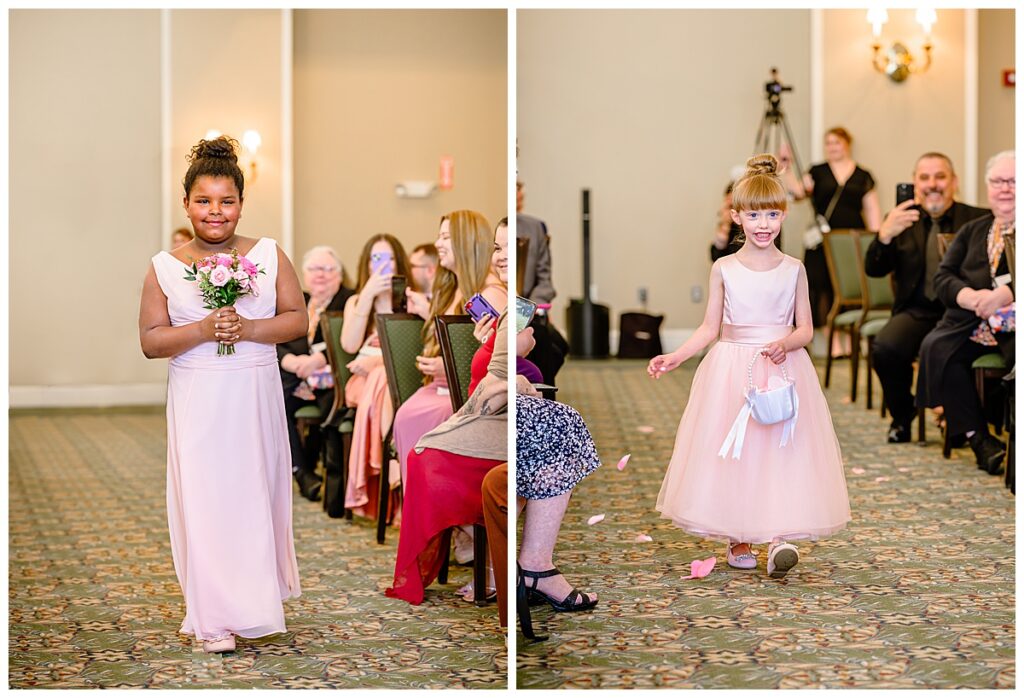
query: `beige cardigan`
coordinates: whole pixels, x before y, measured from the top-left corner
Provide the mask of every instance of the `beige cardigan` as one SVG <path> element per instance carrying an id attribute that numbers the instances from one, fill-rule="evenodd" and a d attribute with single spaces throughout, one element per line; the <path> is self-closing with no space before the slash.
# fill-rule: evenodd
<path id="1" fill-rule="evenodd" d="M 490 460 L 507 461 L 507 400 L 494 414 L 480 414 L 479 405 L 471 398 L 457 413 L 421 438 L 414 447 L 415 453 L 421 453 L 426 448 L 438 449 L 460 455 Z M 504 382 L 507 395 L 508 371 L 508 349 L 507 310 L 499 318 L 493 355 L 488 365 L 488 374 Z"/>

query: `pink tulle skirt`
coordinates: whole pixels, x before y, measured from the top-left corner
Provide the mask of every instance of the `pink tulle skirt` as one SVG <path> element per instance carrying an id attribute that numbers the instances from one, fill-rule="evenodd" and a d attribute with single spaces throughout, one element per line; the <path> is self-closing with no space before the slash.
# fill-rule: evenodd
<path id="1" fill-rule="evenodd" d="M 792 441 L 781 447 L 783 424 L 765 425 L 749 420 L 739 460 L 718 454 L 744 402 L 747 385 L 747 365 L 760 346 L 719 341 L 699 364 L 677 433 L 672 457 L 657 500 L 657 511 L 688 532 L 705 538 L 764 544 L 777 536 L 791 540 L 814 539 L 836 533 L 851 519 L 840 448 L 814 366 L 804 348 L 789 352 L 784 365 L 798 393 L 799 410 Z M 755 361 L 754 384 L 763 387 L 769 375 L 780 372 L 767 358 Z"/>

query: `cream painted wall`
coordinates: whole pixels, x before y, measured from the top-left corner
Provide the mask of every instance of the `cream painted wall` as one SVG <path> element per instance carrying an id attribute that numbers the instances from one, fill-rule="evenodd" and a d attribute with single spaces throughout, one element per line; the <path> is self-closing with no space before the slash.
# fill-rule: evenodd
<path id="1" fill-rule="evenodd" d="M 176 10 L 171 12 L 171 122 L 172 126 L 171 159 L 172 201 L 170 228 L 189 225 L 182 206 L 183 195 L 182 180 L 188 166 L 186 158 L 192 146 L 212 128 L 241 141 L 244 130 L 256 129 L 262 137 L 262 145 L 257 155 L 257 176 L 253 180 L 246 171 L 245 199 L 239 233 L 251 237 L 273 237 L 281 244 L 282 178 L 285 174 L 281 167 L 283 140 L 281 117 L 281 12 L 277 10 Z M 166 249 L 169 245 L 165 234 L 160 242 Z"/>
<path id="2" fill-rule="evenodd" d="M 989 9 L 978 11 L 979 37 L 978 86 L 980 108 L 978 116 L 979 164 L 977 190 L 980 195 L 987 191 L 984 179 L 984 165 L 988 158 L 1000 151 L 1014 148 L 1015 139 L 1015 88 L 1002 86 L 1002 70 L 1015 67 L 1015 16 L 1013 10 L 1000 10 Z"/>
<path id="3" fill-rule="evenodd" d="M 865 9 L 852 10 L 829 10 L 825 12 L 825 128 L 841 124 L 854 136 L 854 158 L 872 173 L 877 183 L 883 214 L 895 204 L 895 184 L 909 180 L 917 156 L 928 151 L 940 151 L 952 158 L 958 175 L 967 171 L 965 160 L 964 11 L 939 9 L 933 32 L 933 64 L 927 72 L 910 76 L 903 83 L 895 83 L 874 69 L 871 63 L 872 28 L 865 20 Z M 914 9 L 889 9 L 889 21 L 881 31 L 883 48 L 899 39 L 915 55 L 921 54 L 923 35 L 921 27 L 914 21 Z"/>
<path id="4" fill-rule="evenodd" d="M 169 15 L 169 186 L 164 188 L 161 100 L 161 11 L 13 10 L 10 14 L 10 394 L 12 407 L 160 403 L 165 395 L 166 361 L 147 361 L 139 348 L 137 321 L 141 283 L 151 255 L 168 245 L 169 230 L 186 222 L 180 204 L 188 149 L 212 127 L 238 138 L 249 127 L 263 135 L 258 178 L 247 185 L 242 234 L 281 238 L 287 137 L 282 118 L 282 87 L 291 76 L 291 56 L 282 57 L 282 29 L 288 21 L 278 10 L 173 10 Z M 336 242 L 349 263 L 371 231 L 392 230 L 411 243 L 434 238 L 436 217 L 451 209 L 474 206 L 496 221 L 504 212 L 506 197 L 506 11 L 361 12 L 296 10 L 293 55 L 303 60 L 302 84 L 295 87 L 296 146 L 306 149 L 294 155 L 294 180 L 303 187 L 295 199 L 303 229 L 294 245 L 298 252 L 317 242 Z M 396 200 L 392 189 L 397 178 L 435 177 L 441 154 L 455 156 L 455 188 L 426 202 Z M 165 192 L 173 202 L 166 221 L 161 213 Z M 443 45 L 437 38 L 451 35 L 459 38 Z"/>
<path id="5" fill-rule="evenodd" d="M 527 189 L 524 211 L 547 221 L 551 238 L 554 283 L 558 292 L 552 317 L 563 329 L 568 298 L 582 296 L 580 188 L 591 188 L 592 211 L 593 279 L 597 287 L 596 300 L 611 306 L 613 330 L 621 312 L 638 308 L 637 287 L 649 288 L 649 310 L 667 315 L 663 328 L 695 328 L 703 319 L 711 261 L 708 252 L 718 208 L 732 167 L 750 157 L 764 109 L 764 89 L 770 66 L 778 66 L 782 81 L 796 88 L 782 100 L 802 158 L 809 155 L 809 72 L 810 16 L 808 11 L 520 11 L 518 15 L 518 169 Z M 799 206 L 784 227 L 785 251 L 801 256 L 800 233 L 808 216 L 804 206 Z M 700 290 L 700 301 L 690 300 L 693 286 Z"/>
<path id="6" fill-rule="evenodd" d="M 352 275 L 365 239 L 376 232 L 391 232 L 409 248 L 434 239 L 441 214 L 465 207 L 481 211 L 494 225 L 507 211 L 507 34 L 505 10 L 438 11 L 364 11 L 296 10 L 294 14 L 295 60 L 295 263 L 314 244 L 334 245 Z M 427 199 L 398 199 L 393 191 L 401 180 L 437 180 L 442 155 L 454 156 L 454 188 Z"/>
<path id="7" fill-rule="evenodd" d="M 10 328 L 10 377 L 13 396 L 15 386 L 60 386 L 121 385 L 129 401 L 138 385 L 162 381 L 166 371 L 163 362 L 148 362 L 140 352 L 137 325 L 139 293 L 147 263 L 161 239 L 160 202 L 160 156 L 159 13 L 155 11 L 9 11 L 10 53 Z"/>

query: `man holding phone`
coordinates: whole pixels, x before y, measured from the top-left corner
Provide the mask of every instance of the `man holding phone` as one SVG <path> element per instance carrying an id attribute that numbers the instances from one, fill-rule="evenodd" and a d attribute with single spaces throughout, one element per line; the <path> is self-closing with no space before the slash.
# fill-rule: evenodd
<path id="1" fill-rule="evenodd" d="M 946 309 L 936 295 L 933 280 L 941 260 L 938 244 L 940 234 L 953 234 L 966 223 L 990 213 L 987 209 L 970 206 L 954 200 L 957 190 L 957 180 L 951 160 L 942 153 L 928 152 L 918 158 L 913 172 L 912 197 L 901 202 L 911 188 L 906 184 L 897 185 L 897 206 L 888 213 L 865 255 L 865 272 L 874 278 L 893 274 L 894 300 L 892 317 L 875 339 L 873 354 L 874 367 L 883 388 L 886 405 L 892 417 L 887 439 L 891 444 L 910 441 L 910 426 L 916 411 L 912 394 L 913 364 L 924 338 L 935 326 Z"/>

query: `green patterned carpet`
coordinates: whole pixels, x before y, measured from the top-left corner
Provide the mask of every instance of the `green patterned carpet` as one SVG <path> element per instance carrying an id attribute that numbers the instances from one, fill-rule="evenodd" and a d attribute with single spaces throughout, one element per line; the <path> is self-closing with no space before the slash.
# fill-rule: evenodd
<path id="1" fill-rule="evenodd" d="M 929 446 L 883 443 L 888 422 L 859 404 L 842 403 L 850 375 L 841 367 L 827 395 L 843 451 L 854 521 L 832 539 L 800 544 L 801 564 L 782 581 L 766 578 L 764 546 L 756 546 L 760 567 L 755 573 L 726 567 L 723 546 L 688 536 L 658 515 L 654 506 L 695 367 L 694 361 L 655 384 L 646 377 L 643 361 L 577 362 L 567 365 L 559 376 L 559 398 L 580 410 L 594 434 L 604 466 L 580 485 L 570 505 L 555 554 L 556 562 L 579 588 L 599 592 L 602 601 L 593 613 L 553 614 L 548 607 L 535 607 L 535 629 L 551 638 L 536 645 L 518 637 L 517 686 L 525 688 L 842 688 L 1011 688 L 1015 686 L 1014 580 L 1014 498 L 999 479 L 977 470 L 969 449 L 954 452 L 953 460 L 942 460 L 937 429 L 929 425 Z M 717 556 L 715 570 L 705 579 L 682 581 L 693 559 Z M 633 454 L 623 473 L 614 466 L 626 452 Z M 588 527 L 588 517 L 604 513 L 605 521 Z M 634 543 L 638 533 L 650 534 L 654 542 Z M 636 430 L 643 424 L 655 427 L 651 435 Z"/>
<path id="2" fill-rule="evenodd" d="M 457 597 L 453 591 L 471 578 L 471 568 L 453 567 L 449 586 L 432 585 L 419 608 L 383 596 L 393 570 L 398 531 L 389 531 L 387 545 L 377 546 L 371 525 L 328 519 L 316 505 L 296 495 L 294 514 L 296 541 L 303 595 L 285 604 L 288 633 L 256 640 L 240 640 L 237 653 L 208 656 L 177 632 L 185 610 L 172 565 L 165 514 L 165 423 L 162 411 L 145 411 L 12 412 L 10 423 L 9 520 L 9 683 L 11 687 L 93 688 L 97 687 L 382 688 L 503 688 L 507 686 L 506 643 L 493 605 L 481 610 Z M 224 535 L 231 535 L 231 522 L 225 522 Z"/>

